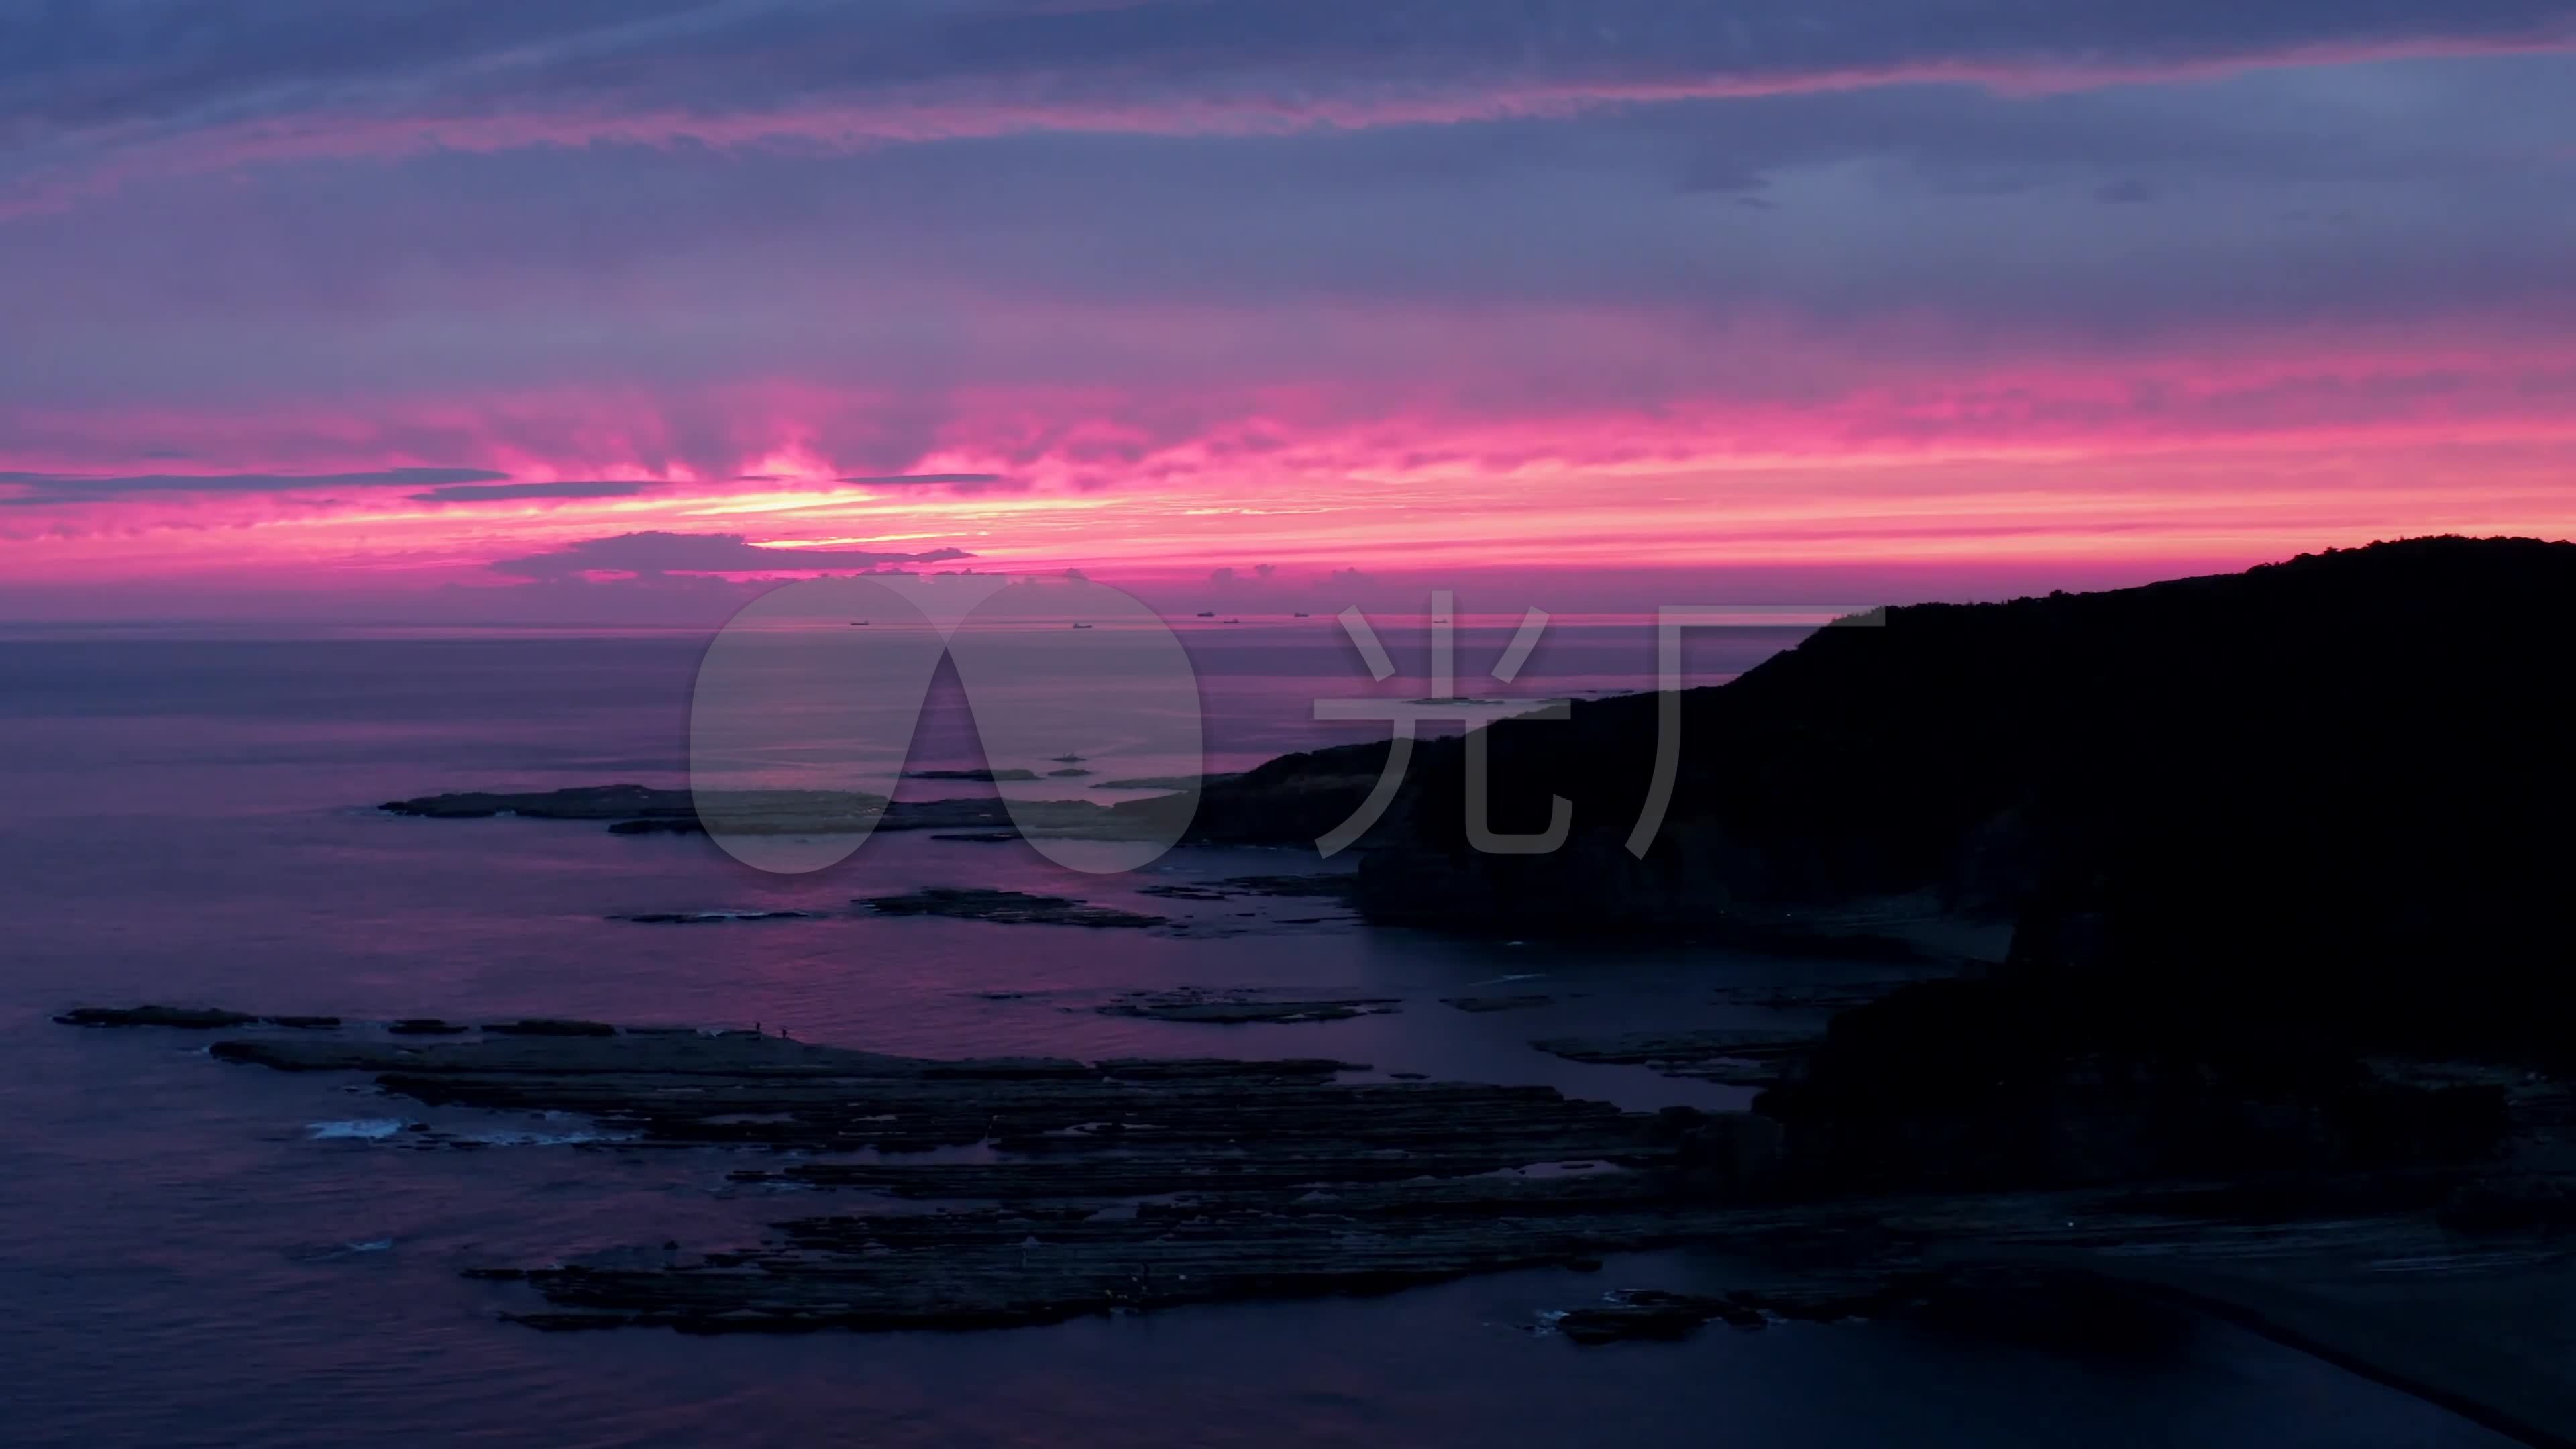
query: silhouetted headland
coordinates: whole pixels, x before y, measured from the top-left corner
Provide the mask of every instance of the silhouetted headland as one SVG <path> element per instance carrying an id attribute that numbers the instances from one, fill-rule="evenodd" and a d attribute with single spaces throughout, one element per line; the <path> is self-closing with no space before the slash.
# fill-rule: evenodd
<path id="1" fill-rule="evenodd" d="M 1626 849 L 1647 794 L 1664 696 L 1576 701 L 1567 721 L 1506 720 L 1487 731 L 1494 829 L 1536 832 L 1554 795 L 1572 803 L 1572 836 L 1553 854 L 1485 855 L 1465 840 L 1465 744 L 1428 740 L 1344 888 L 1368 921 L 1568 943 L 1644 937 L 1818 951 L 1942 954 L 1941 927 L 1982 926 L 2011 945 L 1950 978 L 1851 994 L 1822 1036 L 1687 1030 L 1538 1042 L 1556 1055 L 1763 1087 L 1751 1113 L 1630 1114 L 1533 1090 L 1336 1082 L 1336 1063 L 931 1063 L 669 1037 L 455 1042 L 325 1042 L 309 1031 L 217 1047 L 225 1060 L 364 1071 L 408 1096 L 590 1112 L 650 1139 L 953 1146 L 1009 1124 L 992 1164 L 787 1168 L 902 1195 L 1012 1203 L 893 1225 L 869 1215 L 780 1224 L 780 1246 L 626 1273 L 532 1269 L 548 1328 L 645 1321 L 700 1328 L 1028 1322 L 1101 1308 L 1364 1287 L 1722 1235 L 1803 1245 L 1846 1234 L 1873 1272 L 1933 1242 L 1956 1254 L 2186 1244 L 2153 1274 L 2126 1258 L 2086 1268 L 2189 1295 L 2535 1438 L 2576 1426 L 2563 1375 L 2484 1376 L 2351 1277 L 2363 1257 L 2451 1252 L 2457 1235 L 2544 1235 L 2576 1226 L 2576 1101 L 2555 1079 L 2569 1064 L 2566 881 L 2576 877 L 2576 786 L 2569 762 L 2576 544 L 2433 537 L 2105 593 L 1886 609 L 1859 627 L 1827 628 L 1729 684 L 1679 694 L 1677 768 L 1665 821 L 1642 859 Z M 1202 782 L 1189 840 L 1304 845 L 1351 817 L 1388 755 L 1380 742 L 1301 754 Z M 784 792 L 762 805 L 780 829 L 962 825 L 1117 836 L 1163 829 L 1188 796 L 1050 804 L 1013 822 L 998 801 L 905 803 Z M 1920 1282 L 1882 1277 L 1809 1299 L 1635 1295 L 1580 1321 L 1587 1338 L 1683 1332 L 1808 1301 L 1819 1316 L 1921 1299 Z M 571 815 L 634 831 L 698 828 L 686 792 L 616 788 L 399 801 L 399 813 Z M 1395 1003 L 1135 997 L 1100 1009 L 1186 1022 L 1330 1019 Z M 2533 1320 L 2555 1277 L 2445 1277 L 2461 1313 Z M 2288 1226 L 2274 1248 L 2233 1256 L 2226 1285 L 2185 1261 L 2198 1237 Z M 1035 925 L 1105 922 L 954 891 L 921 907 Z M 72 1015 L 80 1025 L 258 1026 L 246 1016 L 150 1010 Z M 1015 1276 L 1029 1240 L 1066 1244 L 1037 1282 Z M 1247 881 L 1159 887 L 1172 900 L 1220 900 Z M 1178 1194 L 1130 1219 L 1091 1205 L 1135 1194 Z M 1566 1162 L 1571 1153 L 1599 1174 L 1491 1177 Z M 1472 1012 L 1546 1001 L 1546 997 L 1454 998 Z M 1901 1200 L 1904 1232 L 1861 1229 Z"/>

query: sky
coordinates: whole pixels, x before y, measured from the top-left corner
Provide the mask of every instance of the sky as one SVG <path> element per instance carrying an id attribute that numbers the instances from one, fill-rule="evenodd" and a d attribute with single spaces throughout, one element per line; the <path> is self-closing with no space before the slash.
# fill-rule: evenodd
<path id="1" fill-rule="evenodd" d="M 1980 597 L 2199 572 L 2412 533 L 2576 533 L 2576 0 L 672 0 L 88 0 L 0 0 L 0 618 L 719 619 L 780 579 L 860 570 L 1080 572 L 1171 608 L 1326 609 L 1455 589 L 1471 608 L 1618 611 L 1671 603 Z"/>

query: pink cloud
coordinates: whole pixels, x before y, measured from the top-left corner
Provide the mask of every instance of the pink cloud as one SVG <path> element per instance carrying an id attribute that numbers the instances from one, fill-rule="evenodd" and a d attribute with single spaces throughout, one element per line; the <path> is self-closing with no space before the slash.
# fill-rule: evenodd
<path id="1" fill-rule="evenodd" d="M 1029 380 L 922 384 L 898 379 L 904 360 L 816 363 L 812 373 L 616 385 L 528 385 L 489 394 L 304 396 L 284 382 L 210 412 L 173 406 L 0 408 L 0 469 L 36 473 L 323 473 L 344 476 L 257 490 L 282 505 L 351 501 L 357 474 L 404 468 L 484 469 L 455 501 L 517 502 L 549 483 L 574 496 L 601 479 L 758 493 L 764 476 L 851 489 L 924 493 L 1160 487 L 1231 476 L 1373 473 L 1424 477 L 1562 467 L 1626 469 L 1731 463 L 2004 456 L 2115 456 L 2140 450 L 2542 440 L 2576 434 L 2576 345 L 2545 311 L 2301 329 L 2217 328 L 2116 346 L 1996 336 L 1918 316 L 1899 323 L 1830 327 L 1751 317 L 1717 328 L 1613 309 L 1381 309 L 1348 322 L 1315 308 L 1294 347 L 1266 345 L 1284 324 L 1236 309 L 1063 309 L 1093 322 L 1088 332 L 1015 310 L 1028 333 L 1086 335 L 1096 383 L 1046 382 L 1050 359 L 1016 363 L 1000 338 L 993 371 Z"/>
<path id="2" fill-rule="evenodd" d="M 1102 379 L 1086 386 L 1024 382 L 901 387 L 869 374 L 422 395 L 296 397 L 222 408 L 0 410 L 0 470 L 146 476 L 334 474 L 0 509 L 0 551 L 18 588 L 295 592 L 315 600 L 467 589 L 488 614 L 537 558 L 546 584 L 620 538 L 677 536 L 731 570 L 782 558 L 779 570 L 973 554 L 977 566 L 1203 588 L 1211 567 L 1274 564 L 1281 589 L 1356 567 L 1396 588 L 1436 576 L 1623 576 L 1757 568 L 2186 570 L 2413 532 L 2576 534 L 2576 343 L 2545 316 L 2457 315 L 2430 324 L 2215 330 L 2113 345 L 1975 335 L 1925 320 L 1843 330 L 1748 320 L 1722 336 L 1620 311 L 1547 312 L 1545 327 L 1487 312 L 1387 315 L 1313 353 L 1229 357 L 1222 310 L 1099 314 Z M 710 608 L 739 597 L 664 569 L 671 607 Z M 1512 338 L 1557 339 L 1538 365 Z"/>

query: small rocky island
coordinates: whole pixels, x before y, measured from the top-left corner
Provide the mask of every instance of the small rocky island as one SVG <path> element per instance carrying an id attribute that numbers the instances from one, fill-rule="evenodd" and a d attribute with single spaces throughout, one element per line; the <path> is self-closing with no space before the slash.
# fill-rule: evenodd
<path id="1" fill-rule="evenodd" d="M 906 801 L 860 792 L 786 790 L 694 792 L 688 789 L 625 783 L 517 792 L 462 792 L 387 801 L 378 808 L 393 815 L 446 820 L 516 817 L 538 820 L 606 822 L 613 833 L 630 835 L 703 834 L 702 807 L 724 821 L 726 830 L 739 834 L 838 834 L 879 831 L 991 831 L 1011 839 L 1026 831 L 1120 839 L 1143 833 L 1150 817 L 1082 800 L 1019 801 L 1007 806 L 999 798 L 975 797 Z M 993 780 L 1019 778 L 1017 773 L 933 772 L 917 778 Z"/>
<path id="2" fill-rule="evenodd" d="M 912 892 L 864 898 L 856 903 L 876 914 L 886 916 L 935 916 L 1009 924 L 1058 925 L 1097 929 L 1148 928 L 1167 923 L 1165 917 L 1092 904 L 1077 899 L 1000 889 L 927 887 Z"/>

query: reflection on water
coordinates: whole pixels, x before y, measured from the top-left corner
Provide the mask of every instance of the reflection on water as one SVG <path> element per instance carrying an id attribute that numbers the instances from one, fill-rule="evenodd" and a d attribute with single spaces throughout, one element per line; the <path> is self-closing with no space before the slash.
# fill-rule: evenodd
<path id="1" fill-rule="evenodd" d="M 0 1193 L 9 1204 L 0 1246 L 9 1443 L 959 1444 L 1846 1445 L 2140 1444 L 2467 1445 L 2497 1442 L 2415 1401 L 2215 1325 L 2147 1359 L 2080 1358 L 1881 1325 L 1804 1325 L 1588 1351 L 1530 1330 L 1538 1315 L 1618 1286 L 1724 1286 L 1720 1254 L 1614 1260 L 1604 1271 L 1505 1274 L 1377 1299 L 1201 1308 L 1000 1333 L 697 1339 L 657 1332 L 545 1336 L 494 1321 L 507 1287 L 458 1279 L 459 1264 L 723 1245 L 829 1199 L 728 1182 L 729 1155 L 577 1145 L 589 1123 L 425 1108 L 351 1080 L 224 1067 L 182 1032 L 66 1030 L 43 1019 L 66 1003 L 172 999 L 363 1017 L 551 1014 L 790 1030 L 798 1037 L 915 1053 L 1334 1055 L 1395 1071 L 1552 1085 L 1637 1106 L 1739 1101 L 1732 1090 L 1540 1055 L 1527 1040 L 1623 1025 L 1778 1024 L 1716 988 L 1835 969 L 1695 950 L 1588 953 L 1360 930 L 1327 901 L 1147 897 L 1137 884 L 1314 868 L 1297 853 L 1178 851 L 1141 879 L 1068 875 L 1021 847 L 886 837 L 834 871 L 789 879 L 740 868 L 700 839 L 613 836 L 590 824 L 392 819 L 366 803 L 442 789 L 673 779 L 697 640 L 649 636 L 309 642 L 93 640 L 0 644 L 0 780 L 13 814 L 0 846 Z M 1319 743 L 1303 701 L 1357 687 L 1322 633 L 1263 645 L 1236 637 L 1200 664 L 1221 763 Z M 1066 894 L 1194 920 L 1179 935 L 865 917 L 851 896 L 967 882 Z M 1402 997 L 1400 1012 L 1324 1023 L 1215 1027 L 1102 1016 L 1090 1007 L 1121 991 L 1188 986 Z M 1613 687 L 1652 645 L 1605 635 L 1560 651 L 1536 691 Z M 818 910 L 823 919 L 653 927 L 610 916 L 692 910 Z M 952 700 L 927 723 L 915 760 L 972 761 Z M 1554 997 L 1533 1010 L 1469 1014 L 1439 998 L 1510 992 Z M 484 1141 L 478 1150 L 415 1150 L 412 1123 Z"/>

